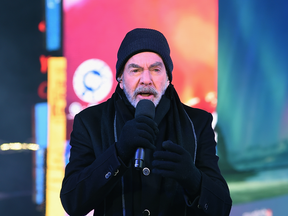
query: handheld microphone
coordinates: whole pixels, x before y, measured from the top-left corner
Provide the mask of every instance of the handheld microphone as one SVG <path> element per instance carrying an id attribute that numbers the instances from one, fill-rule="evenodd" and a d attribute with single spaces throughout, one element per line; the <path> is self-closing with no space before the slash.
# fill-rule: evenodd
<path id="1" fill-rule="evenodd" d="M 143 115 L 148 117 L 152 119 L 154 119 L 155 115 L 155 107 L 154 103 L 151 100 L 145 99 L 139 101 L 136 107 L 135 113 L 135 117 L 143 116 Z M 142 169 L 144 164 L 144 161 L 145 153 L 144 149 L 140 147 L 136 150 L 135 155 L 134 167 L 137 169 Z"/>

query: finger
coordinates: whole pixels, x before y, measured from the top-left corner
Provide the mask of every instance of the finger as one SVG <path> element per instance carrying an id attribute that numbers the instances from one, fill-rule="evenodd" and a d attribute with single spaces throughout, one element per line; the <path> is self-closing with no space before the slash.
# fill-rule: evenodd
<path id="1" fill-rule="evenodd" d="M 140 135 L 145 137 L 146 133 L 148 138 L 149 135 L 152 139 L 153 142 L 156 139 L 157 135 L 153 129 L 144 123 L 137 123 L 136 127 L 138 130 L 138 135 Z"/>
<path id="2" fill-rule="evenodd" d="M 146 116 L 140 116 L 135 119 L 137 123 L 143 123 L 147 125 L 153 129 L 155 133 L 158 133 L 159 131 L 157 123 L 152 119 Z"/>
<path id="3" fill-rule="evenodd" d="M 171 170 L 171 171 L 176 169 L 177 166 L 178 165 L 173 162 L 169 161 L 157 160 L 155 160 L 152 162 L 152 166 L 156 169 L 163 170 Z"/>
<path id="4" fill-rule="evenodd" d="M 162 146 L 165 150 L 176 153 L 180 155 L 184 154 L 184 150 L 185 151 L 182 146 L 179 145 L 172 142 L 173 141 L 167 140 L 169 141 L 164 141 L 162 144 Z"/>
<path id="5" fill-rule="evenodd" d="M 152 133 L 151 135 L 151 133 L 146 131 L 147 130 L 138 130 L 137 132 L 137 136 L 141 137 L 147 140 L 152 144 L 154 144 L 154 143 L 156 139 L 156 135 Z"/>
<path id="6" fill-rule="evenodd" d="M 173 152 L 165 151 L 158 151 L 154 152 L 153 156 L 155 160 L 161 160 L 170 161 L 177 162 L 181 161 L 181 156 L 178 154 Z"/>
<path id="7" fill-rule="evenodd" d="M 146 149 L 147 148 L 153 150 L 157 149 L 155 148 L 157 147 L 153 144 L 154 142 L 153 140 L 152 142 L 148 139 L 147 138 L 147 137 L 138 136 L 135 141 L 135 147 L 137 148 L 142 147 Z"/>

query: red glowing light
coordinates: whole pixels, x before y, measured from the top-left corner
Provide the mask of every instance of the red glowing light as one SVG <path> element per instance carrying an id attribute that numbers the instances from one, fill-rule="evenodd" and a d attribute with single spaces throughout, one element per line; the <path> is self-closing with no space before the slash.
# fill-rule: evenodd
<path id="1" fill-rule="evenodd" d="M 45 21 L 41 21 L 38 25 L 38 27 L 39 31 L 44 32 L 46 31 L 46 26 Z"/>
<path id="2" fill-rule="evenodd" d="M 47 99 L 47 81 L 43 81 L 42 84 L 41 82 L 38 88 L 38 96 L 43 99 Z"/>
<path id="3" fill-rule="evenodd" d="M 40 69 L 41 73 L 45 74 L 46 72 L 47 74 L 47 60 L 49 56 L 41 55 L 39 58 L 41 68 Z"/>

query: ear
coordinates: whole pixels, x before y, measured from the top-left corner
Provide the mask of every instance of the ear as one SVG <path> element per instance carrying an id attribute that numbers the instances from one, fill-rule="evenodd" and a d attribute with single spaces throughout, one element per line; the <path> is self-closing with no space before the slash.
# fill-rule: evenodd
<path id="1" fill-rule="evenodd" d="M 123 89 L 123 84 L 122 80 L 123 74 L 121 76 L 117 78 L 117 80 L 121 89 Z"/>
<path id="2" fill-rule="evenodd" d="M 168 76 L 167 75 L 166 88 L 170 85 L 170 81 Z"/>

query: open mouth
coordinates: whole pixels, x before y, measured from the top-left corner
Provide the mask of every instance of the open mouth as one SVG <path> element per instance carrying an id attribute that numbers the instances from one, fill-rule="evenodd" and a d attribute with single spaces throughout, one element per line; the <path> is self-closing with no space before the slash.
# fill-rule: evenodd
<path id="1" fill-rule="evenodd" d="M 147 97 L 153 94 L 150 93 L 139 93 L 140 95 L 144 97 Z"/>

